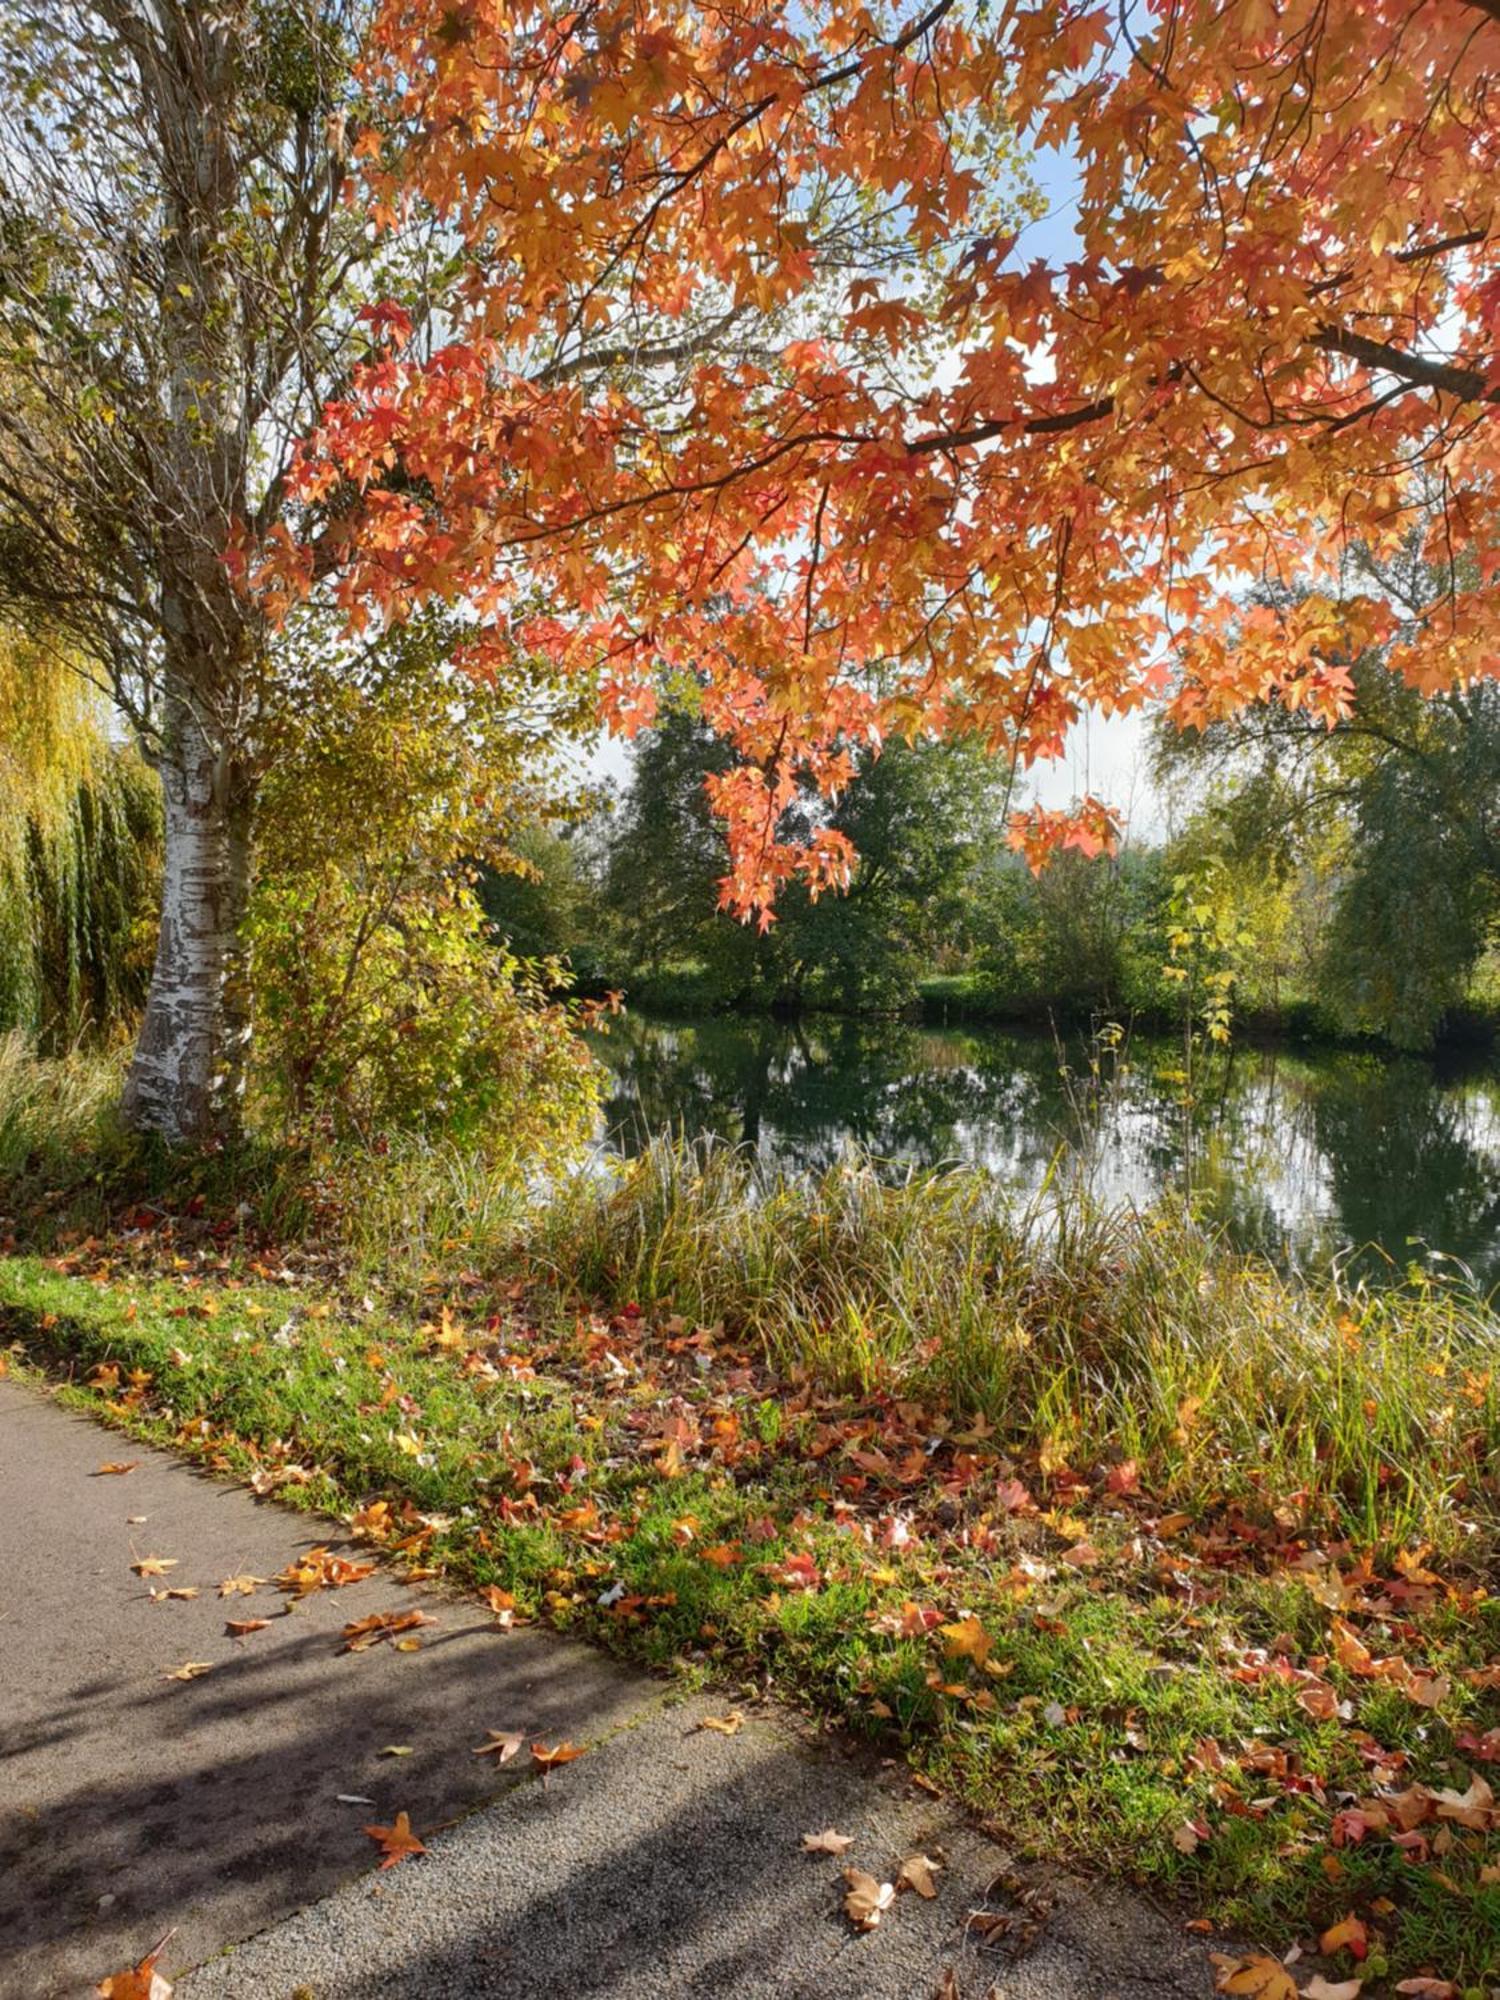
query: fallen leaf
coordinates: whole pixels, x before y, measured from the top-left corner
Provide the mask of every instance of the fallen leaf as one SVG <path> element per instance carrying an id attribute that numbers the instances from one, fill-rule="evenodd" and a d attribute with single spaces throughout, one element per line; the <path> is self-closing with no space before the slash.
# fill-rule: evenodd
<path id="1" fill-rule="evenodd" d="M 1296 1984 L 1284 1965 L 1276 1959 L 1263 1954 L 1251 1954 L 1237 1957 L 1213 1952 L 1210 1957 L 1216 1969 L 1215 1987 L 1217 1992 L 1247 1997 L 1251 2000 L 1298 2000 Z"/>
<path id="2" fill-rule="evenodd" d="M 140 1577 L 163 1576 L 172 1568 L 178 1566 L 178 1559 L 161 1558 L 156 1556 L 148 1556 L 131 1564 L 131 1569 Z"/>
<path id="3" fill-rule="evenodd" d="M 270 1621 L 262 1617 L 240 1620 L 227 1620 L 225 1629 L 228 1635 L 237 1637 L 246 1636 L 269 1626 Z"/>
<path id="4" fill-rule="evenodd" d="M 199 1595 L 199 1589 L 195 1587 L 168 1587 L 162 1590 L 149 1589 L 150 1601 L 159 1603 L 173 1600 L 182 1601 L 191 1601 Z"/>
<path id="5" fill-rule="evenodd" d="M 1402 1685 L 1403 1691 L 1412 1702 L 1424 1708 L 1436 1708 L 1446 1699 L 1451 1690 L 1451 1682 L 1447 1676 L 1419 1670 L 1412 1672 Z"/>
<path id="6" fill-rule="evenodd" d="M 935 1873 L 940 1872 L 942 1864 L 928 1856 L 919 1854 L 908 1857 L 902 1864 L 897 1877 L 897 1886 L 913 1889 L 924 1900 L 934 1899 L 938 1892 L 934 1877 Z"/>
<path id="7" fill-rule="evenodd" d="M 1316 1974 L 1300 1989 L 1303 2000 L 1357 2000 L 1363 1989 L 1364 1980 L 1358 1977 L 1338 1982 L 1330 1982 L 1320 1974 Z"/>
<path id="8" fill-rule="evenodd" d="M 496 1586 L 490 1586 L 485 1593 L 486 1600 L 502 1627 L 508 1629 L 514 1624 L 517 1610 L 516 1601 L 512 1595 Z"/>
<path id="9" fill-rule="evenodd" d="M 938 1987 L 932 1996 L 932 2000 L 962 2000 L 961 1990 L 954 1969 L 950 1967 L 945 1969 Z"/>
<path id="10" fill-rule="evenodd" d="M 346 1652 L 362 1651 L 387 1639 L 396 1640 L 400 1635 L 439 1621 L 419 1609 L 378 1611 L 348 1624 L 342 1630 L 343 1645 L 340 1650 Z"/>
<path id="11" fill-rule="evenodd" d="M 1184 1821 L 1173 1832 L 1171 1837 L 1174 1848 L 1186 1855 L 1192 1855 L 1205 1839 L 1210 1838 L 1210 1830 L 1203 1822 Z"/>
<path id="12" fill-rule="evenodd" d="M 841 1854 L 854 1844 L 855 1837 L 840 1834 L 830 1827 L 819 1833 L 804 1835 L 802 1841 L 804 1851 L 812 1853 L 825 1853 L 836 1856 Z"/>
<path id="13" fill-rule="evenodd" d="M 978 1619 L 972 1615 L 959 1622 L 943 1625 L 940 1629 L 947 1654 L 951 1657 L 966 1657 L 982 1665 L 992 1649 L 993 1642 Z"/>
<path id="14" fill-rule="evenodd" d="M 571 1761 L 585 1754 L 586 1746 L 575 1746 L 570 1742 L 565 1741 L 552 1748 L 541 1742 L 534 1742 L 530 1745 L 532 1758 L 545 1772 L 556 1766 Z"/>
<path id="15" fill-rule="evenodd" d="M 162 1677 L 171 1680 L 184 1682 L 194 1680 L 212 1671 L 214 1663 L 206 1662 L 188 1661 L 178 1668 L 171 1670 L 164 1670 Z"/>
<path id="16" fill-rule="evenodd" d="M 168 2000 L 174 1988 L 156 1969 L 160 1954 L 174 1932 L 169 1931 L 148 1954 L 133 1967 L 110 1976 L 97 1983 L 94 1990 L 101 2000 Z"/>
<path id="17" fill-rule="evenodd" d="M 893 1905 L 896 1893 L 893 1883 L 878 1883 L 874 1877 L 858 1869 L 848 1868 L 843 1872 L 847 1890 L 844 1903 L 845 1914 L 856 1929 L 866 1933 L 878 1927 L 881 1915 Z"/>
<path id="18" fill-rule="evenodd" d="M 474 1748 L 472 1754 L 476 1756 L 494 1755 L 499 1764 L 505 1764 L 518 1754 L 525 1741 L 523 1734 L 489 1731 L 489 1741 Z M 410 1754 L 405 1750 L 398 1747 L 381 1754 Z"/>
<path id="19" fill-rule="evenodd" d="M 1351 1914 L 1320 1934 L 1319 1949 L 1326 1956 L 1330 1956 L 1342 1949 L 1349 1949 L 1356 1957 L 1361 1958 L 1365 1955 L 1368 1945 L 1368 1934 L 1365 1924 L 1356 1916 Z"/>
<path id="20" fill-rule="evenodd" d="M 298 1560 L 287 1565 L 274 1579 L 278 1586 L 299 1598 L 325 1588 L 341 1588 L 363 1580 L 374 1573 L 374 1562 L 355 1562 L 333 1555 L 326 1545 L 319 1545 Z"/>
<path id="21" fill-rule="evenodd" d="M 708 1716 L 701 1718 L 698 1726 L 700 1730 L 714 1732 L 726 1736 L 734 1736 L 743 1727 L 744 1718 L 740 1711 L 735 1710 L 722 1717 Z"/>
<path id="22" fill-rule="evenodd" d="M 377 1754 L 382 1757 L 401 1758 L 414 1754 L 413 1746 L 394 1744 L 383 1746 Z"/>
<path id="23" fill-rule="evenodd" d="M 93 1476 L 123 1476 L 136 1469 L 140 1461 L 107 1461 L 98 1466 Z"/>
<path id="24" fill-rule="evenodd" d="M 425 1846 L 412 1831 L 408 1814 L 401 1810 L 391 1826 L 369 1825 L 362 1830 L 379 1846 L 383 1857 L 378 1867 L 383 1870 L 394 1866 L 410 1856 L 426 1853 Z"/>
<path id="25" fill-rule="evenodd" d="M 265 1583 L 267 1579 L 247 1574 L 241 1574 L 223 1580 L 218 1587 L 218 1595 L 223 1599 L 237 1594 L 247 1596 L 253 1593 L 256 1587 Z"/>
<path id="26" fill-rule="evenodd" d="M 1398 1993 L 1417 1996 L 1417 2000 L 1459 2000 L 1460 1990 L 1456 1984 L 1447 1980 L 1425 1976 L 1416 1976 L 1399 1982 L 1394 1990 Z"/>

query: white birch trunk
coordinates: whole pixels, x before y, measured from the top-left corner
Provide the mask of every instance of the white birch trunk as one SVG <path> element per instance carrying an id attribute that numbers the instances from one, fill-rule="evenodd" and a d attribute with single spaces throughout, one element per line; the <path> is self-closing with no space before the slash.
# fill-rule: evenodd
<path id="1" fill-rule="evenodd" d="M 192 718 L 182 714 L 161 767 L 166 813 L 161 925 L 146 1012 L 121 1107 L 128 1124 L 174 1142 L 232 1135 L 238 1126 L 250 1022 L 240 933 L 249 892 L 251 855 L 248 798 L 237 797 L 230 776 Z"/>

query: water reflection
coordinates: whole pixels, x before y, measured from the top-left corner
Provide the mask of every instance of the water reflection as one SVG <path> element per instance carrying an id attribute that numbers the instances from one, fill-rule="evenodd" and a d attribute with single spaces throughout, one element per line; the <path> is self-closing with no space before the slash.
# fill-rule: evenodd
<path id="1" fill-rule="evenodd" d="M 1462 1260 L 1486 1288 L 1500 1283 L 1500 1078 L 1491 1067 L 1448 1072 L 1429 1062 L 1336 1052 L 1312 1055 L 1238 1048 L 1199 1079 L 1193 1113 L 1184 1111 L 1179 1051 L 1170 1044 L 1138 1041 L 1095 1074 L 1086 1045 L 1059 1046 L 1048 1036 L 818 1017 L 791 1022 L 733 1017 L 671 1022 L 631 1014 L 596 1045 L 613 1076 L 603 1117 L 609 1141 L 628 1153 L 665 1128 L 714 1133 L 754 1146 L 769 1163 L 819 1171 L 852 1142 L 893 1163 L 978 1162 L 1018 1189 L 1035 1189 L 1061 1151 L 1084 1166 L 1102 1197 L 1141 1202 L 1185 1185 L 1245 1243 L 1307 1268 L 1354 1248 L 1373 1271 L 1372 1245 L 1399 1266 L 1432 1251 Z"/>

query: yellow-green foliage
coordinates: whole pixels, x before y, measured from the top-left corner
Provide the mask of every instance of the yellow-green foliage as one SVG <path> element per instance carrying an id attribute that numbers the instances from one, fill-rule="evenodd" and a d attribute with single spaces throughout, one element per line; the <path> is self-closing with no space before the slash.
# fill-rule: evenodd
<path id="1" fill-rule="evenodd" d="M 132 749 L 109 740 L 102 701 L 88 683 L 44 643 L 13 633 L 0 633 L 0 1029 L 19 1029 L 46 1048 L 64 1047 L 88 1030 L 105 1031 L 130 1015 L 143 1002 L 153 947 L 160 854 L 160 806 L 155 780 Z"/>

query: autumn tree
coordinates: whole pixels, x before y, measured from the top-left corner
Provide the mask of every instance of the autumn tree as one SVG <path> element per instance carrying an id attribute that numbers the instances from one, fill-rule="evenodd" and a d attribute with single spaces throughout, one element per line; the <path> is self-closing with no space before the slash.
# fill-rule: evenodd
<path id="1" fill-rule="evenodd" d="M 1171 0 L 1140 10 L 1054 0 L 972 11 L 950 0 L 909 11 L 853 3 L 665 9 L 637 0 L 553 10 L 516 0 L 383 0 L 371 46 L 369 186 L 388 214 L 420 195 L 465 243 L 471 277 L 452 341 L 424 357 L 392 312 L 387 355 L 360 371 L 298 463 L 298 487 L 312 506 L 342 504 L 336 527 L 275 552 L 267 585 L 291 593 L 333 560 L 353 614 L 387 616 L 411 593 L 458 596 L 478 614 L 467 664 L 496 674 L 518 629 L 568 671 L 602 675 L 606 719 L 630 729 L 649 717 L 662 667 L 700 675 L 705 717 L 736 755 L 709 787 L 732 844 L 727 901 L 763 916 L 787 879 L 842 883 L 850 850 L 825 820 L 798 840 L 783 818 L 804 787 L 839 792 L 856 746 L 963 726 L 1021 764 L 1055 753 L 1087 704 L 1112 713 L 1156 703 L 1189 726 L 1264 701 L 1335 723 L 1355 702 L 1347 649 L 1384 645 L 1385 670 L 1420 688 L 1461 685 L 1493 669 L 1497 651 L 1500 184 L 1500 10 L 1493 0 L 1267 0 L 1228 8 Z M 1005 126 L 1076 160 L 1078 253 L 1055 266 L 986 210 Z M 1414 622 L 1340 562 L 1351 545 L 1389 552 L 1434 486 L 1442 496 L 1428 532 L 1467 580 Z M 789 319 L 836 282 L 845 308 L 740 358 L 690 352 L 693 316 L 776 307 Z M 579 369 L 585 339 L 688 356 L 671 398 Z M 880 209 L 917 261 L 851 269 L 819 217 Z M 1107 844 L 1114 822 L 1097 801 L 1065 814 L 1031 813 L 1014 831 L 1025 850 Z M 1309 571 L 1316 588 L 1241 616 L 1246 580 Z"/>

